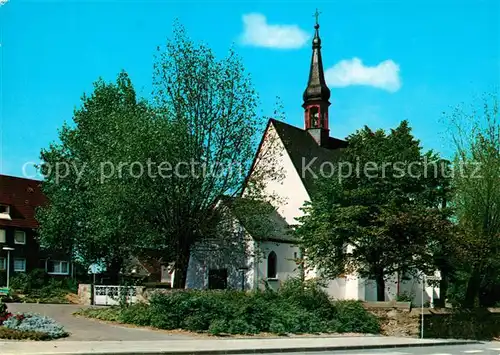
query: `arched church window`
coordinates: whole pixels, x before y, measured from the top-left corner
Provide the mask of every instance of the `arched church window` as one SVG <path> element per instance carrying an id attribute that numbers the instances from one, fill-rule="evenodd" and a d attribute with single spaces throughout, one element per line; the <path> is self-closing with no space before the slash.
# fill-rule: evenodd
<path id="1" fill-rule="evenodd" d="M 268 256 L 267 261 L 267 278 L 276 278 L 277 276 L 277 256 L 275 252 L 273 251 L 271 251 Z"/>
<path id="2" fill-rule="evenodd" d="M 315 106 L 314 106 L 310 108 L 310 112 L 311 126 L 312 127 L 314 128 L 319 127 L 319 108 Z"/>

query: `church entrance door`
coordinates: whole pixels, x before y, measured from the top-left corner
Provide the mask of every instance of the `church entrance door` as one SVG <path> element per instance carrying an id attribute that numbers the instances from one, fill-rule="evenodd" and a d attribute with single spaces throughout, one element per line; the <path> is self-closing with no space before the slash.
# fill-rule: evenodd
<path id="1" fill-rule="evenodd" d="M 227 287 L 227 275 L 228 277 L 227 269 L 211 269 L 209 270 L 208 281 L 208 288 L 211 289 L 226 289 Z"/>

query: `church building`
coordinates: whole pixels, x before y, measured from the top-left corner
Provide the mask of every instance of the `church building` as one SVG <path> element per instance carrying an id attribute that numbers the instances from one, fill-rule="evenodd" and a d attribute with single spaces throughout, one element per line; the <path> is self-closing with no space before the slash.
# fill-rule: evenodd
<path id="1" fill-rule="evenodd" d="M 315 185 L 317 174 L 325 163 L 330 164 L 335 162 L 348 143 L 344 140 L 331 137 L 329 127 L 330 90 L 325 81 L 321 50 L 320 26 L 316 20 L 314 36 L 312 40 L 312 54 L 307 85 L 303 94 L 304 128 L 296 127 L 274 119 L 269 120 L 250 173 L 250 178 L 267 164 L 273 164 L 281 173 L 281 179 L 270 178 L 264 181 L 264 196 L 274 197 L 268 199 L 274 211 L 270 217 L 276 227 L 272 233 L 263 233 L 245 224 L 243 219 L 236 215 L 237 227 L 244 237 L 246 253 L 244 257 L 224 256 L 220 258 L 211 257 L 205 253 L 192 253 L 188 270 L 186 287 L 206 289 L 229 288 L 246 290 L 267 287 L 276 289 L 290 277 L 298 277 L 301 272 L 298 261 L 301 257 L 300 249 L 287 231 L 303 213 L 301 209 L 306 201 L 310 201 Z M 376 300 L 376 283 L 361 279 L 354 275 L 347 275 L 328 282 L 327 292 L 336 299 Z M 418 290 L 419 285 L 415 283 L 402 285 L 396 280 L 387 282 L 386 300 L 395 299 L 397 290 L 403 287 L 412 290 Z M 319 270 L 306 270 L 305 277 L 312 278 L 319 275 Z M 273 151 L 271 160 L 266 159 L 264 152 Z"/>

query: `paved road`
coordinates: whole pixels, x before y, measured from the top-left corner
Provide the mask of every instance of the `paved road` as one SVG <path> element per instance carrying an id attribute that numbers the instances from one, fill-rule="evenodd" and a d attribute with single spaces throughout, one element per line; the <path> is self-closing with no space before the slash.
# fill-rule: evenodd
<path id="1" fill-rule="evenodd" d="M 64 326 L 66 330 L 70 333 L 70 337 L 61 339 L 58 341 L 99 341 L 103 340 L 110 341 L 136 341 L 182 340 L 190 339 L 190 337 L 185 335 L 173 335 L 160 331 L 127 327 L 109 324 L 71 315 L 83 306 L 77 305 L 32 304 L 11 303 L 7 305 L 10 312 L 33 312 L 51 317 Z"/>
<path id="2" fill-rule="evenodd" d="M 472 355 L 476 354 L 481 355 L 500 355 L 500 342 L 489 342 L 485 343 L 456 346 L 438 346 L 426 347 L 394 348 L 390 349 L 368 350 L 336 351 L 328 352 L 289 353 L 269 354 L 267 355 L 383 355 L 461 355 Z"/>

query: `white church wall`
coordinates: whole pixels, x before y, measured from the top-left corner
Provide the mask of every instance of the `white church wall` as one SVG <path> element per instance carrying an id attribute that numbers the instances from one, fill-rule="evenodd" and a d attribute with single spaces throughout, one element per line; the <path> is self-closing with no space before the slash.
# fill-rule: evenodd
<path id="1" fill-rule="evenodd" d="M 422 292 L 423 283 L 421 279 L 416 277 L 408 277 L 408 279 L 401 279 L 398 285 L 398 278 L 397 274 L 387 277 L 385 287 L 385 301 L 397 301 L 398 295 L 405 295 L 411 298 L 412 302 L 416 306 L 422 306 L 422 298 L 424 304 L 430 303 L 437 298 L 439 298 L 440 293 L 439 291 L 439 287 L 435 287 L 429 286 L 427 281 L 423 295 Z M 377 291 L 376 282 L 373 280 L 360 280 L 360 283 L 365 283 L 365 301 L 377 301 Z M 435 276 L 439 276 L 439 272 L 436 272 Z"/>
<path id="2" fill-rule="evenodd" d="M 325 290 L 332 298 L 342 300 L 342 299 L 346 299 L 346 289 L 347 283 L 346 278 L 336 278 L 336 279 L 328 281 Z"/>
<path id="3" fill-rule="evenodd" d="M 245 289 L 249 289 L 253 283 L 255 258 L 254 257 L 253 241 L 237 221 L 233 218 L 234 237 L 229 238 L 216 242 L 204 241 L 199 243 L 194 247 L 190 257 L 187 273 L 186 288 L 199 289 L 205 289 L 209 288 L 209 270 L 227 269 L 227 289 L 242 289 L 243 282 Z M 248 270 L 241 270 L 244 266 Z M 242 272 L 244 275 L 242 279 Z"/>
<path id="4" fill-rule="evenodd" d="M 267 280 L 269 286 L 274 289 L 278 289 L 288 278 L 299 276 L 299 270 L 294 260 L 297 256 L 299 252 L 299 248 L 293 244 L 280 242 L 267 242 L 248 242 L 249 252 L 245 263 L 248 269 L 245 273 L 244 281 L 246 290 L 259 288 L 264 289 L 264 280 Z M 204 257 L 199 255 L 192 255 L 189 263 L 186 287 L 193 289 L 208 289 L 208 271 L 211 269 L 228 269 L 228 288 L 235 289 L 241 289 L 242 277 L 240 266 L 240 262 L 237 262 L 233 259 L 228 259 L 223 263 L 219 258 L 212 260 L 207 253 Z M 277 278 L 271 280 L 267 278 L 267 257 L 271 251 L 275 251 L 277 258 Z"/>
<path id="5" fill-rule="evenodd" d="M 401 283 L 398 287 L 398 280 L 397 274 L 393 274 L 395 275 L 388 276 L 385 281 L 385 301 L 397 300 L 398 288 L 401 294 Z M 367 301 L 373 302 L 377 301 L 377 285 L 375 280 L 365 279 L 361 279 L 360 282 L 365 284 L 365 296 L 364 300 Z"/>
<path id="6" fill-rule="evenodd" d="M 190 259 L 187 275 L 186 288 L 191 289 L 209 289 L 208 280 L 209 270 L 213 269 L 214 270 L 227 269 L 227 289 L 241 289 L 242 285 L 242 279 L 241 272 L 238 265 L 233 260 L 229 260 L 222 262 L 219 260 L 212 260 L 208 257 L 204 258 L 192 255 Z M 246 272 L 245 281 L 244 279 L 245 285 L 248 285 L 248 273 Z"/>
<path id="7" fill-rule="evenodd" d="M 345 278 L 345 290 L 343 299 L 365 300 L 365 281 L 357 275 L 347 275 Z"/>
<path id="8" fill-rule="evenodd" d="M 269 201 L 278 209 L 278 213 L 290 224 L 297 224 L 296 218 L 303 215 L 301 209 L 306 201 L 311 200 L 296 169 L 295 168 L 289 155 L 279 137 L 272 123 L 266 133 L 267 137 L 262 144 L 261 151 L 274 151 L 273 157 L 279 157 L 270 160 L 263 158 L 257 162 L 254 171 L 258 171 L 261 165 L 272 164 L 283 178 L 274 180 L 271 176 L 264 183 L 263 192 L 264 196 L 273 196 Z M 243 196 L 246 196 L 244 191 Z"/>
<path id="9" fill-rule="evenodd" d="M 256 271 L 255 275 L 256 287 L 260 288 L 264 288 L 264 280 L 267 280 L 270 287 L 277 290 L 288 278 L 300 276 L 299 267 L 295 261 L 299 254 L 299 248 L 292 244 L 266 241 L 266 242 L 258 242 L 258 248 L 261 254 L 258 262 L 256 265 Z M 275 251 L 277 258 L 277 276 L 276 280 L 270 280 L 267 278 L 268 264 L 268 256 L 271 251 Z"/>
<path id="10" fill-rule="evenodd" d="M 400 286 L 400 292 L 403 293 L 404 292 L 412 298 L 412 303 L 417 306 L 421 306 L 423 302 L 423 304 L 432 304 L 434 300 L 440 297 L 440 291 L 439 287 L 433 287 L 429 285 L 429 282 L 426 282 L 425 285 L 424 292 L 422 292 L 424 286 L 422 278 L 412 277 L 407 280 L 402 280 Z M 441 272 L 437 271 L 433 276 L 439 277 Z"/>

